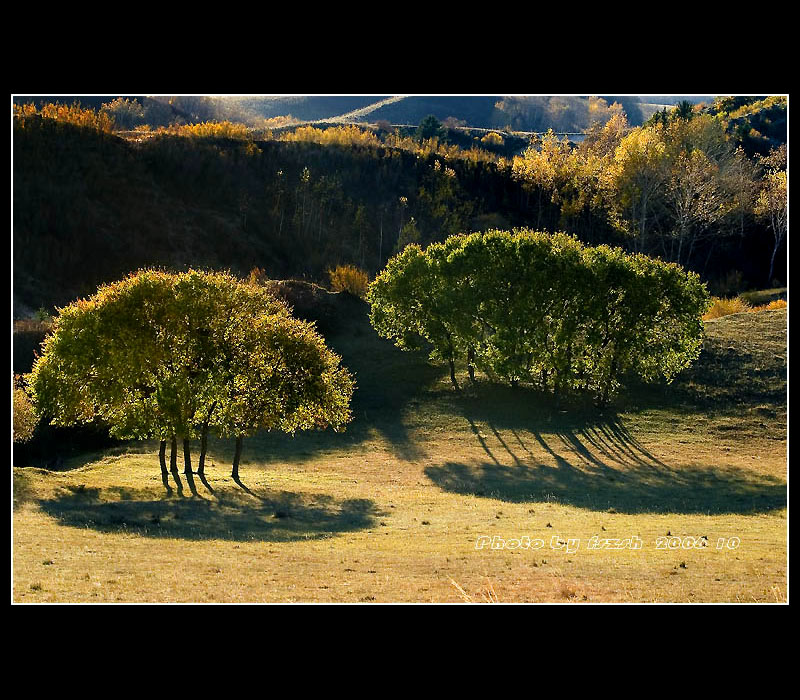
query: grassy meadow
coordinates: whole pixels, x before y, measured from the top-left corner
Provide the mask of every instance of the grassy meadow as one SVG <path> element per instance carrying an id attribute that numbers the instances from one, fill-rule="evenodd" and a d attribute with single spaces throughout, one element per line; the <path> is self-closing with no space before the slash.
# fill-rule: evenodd
<path id="1" fill-rule="evenodd" d="M 64 470 L 13 468 L 13 603 L 31 603 L 494 602 L 679 602 L 787 602 L 787 538 L 786 309 L 733 314 L 705 322 L 707 335 L 701 358 L 671 386 L 634 386 L 604 411 L 578 403 L 559 403 L 524 388 L 509 389 L 459 375 L 462 391 L 453 391 L 446 367 L 434 367 L 421 355 L 401 352 L 375 335 L 362 307 L 327 340 L 355 375 L 354 420 L 345 433 L 264 434 L 245 440 L 240 483 L 229 477 L 233 442 L 211 441 L 205 479 L 181 473 L 179 482 L 161 483 L 156 443 L 134 443 L 68 459 Z"/>

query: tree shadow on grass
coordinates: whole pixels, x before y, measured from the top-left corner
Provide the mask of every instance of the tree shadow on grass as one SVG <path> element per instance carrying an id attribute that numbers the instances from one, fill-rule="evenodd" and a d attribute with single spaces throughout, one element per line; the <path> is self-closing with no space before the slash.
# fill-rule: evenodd
<path id="1" fill-rule="evenodd" d="M 760 513 L 786 507 L 786 484 L 779 479 L 730 466 L 683 464 L 679 467 L 670 466 L 636 439 L 613 410 L 601 411 L 586 404 L 557 407 L 547 396 L 523 389 L 492 388 L 460 399 L 461 411 L 487 458 L 464 462 L 450 461 L 426 467 L 426 475 L 441 488 L 450 492 L 488 497 L 510 502 L 531 502 L 552 501 L 589 509 L 625 513 Z"/>
<path id="2" fill-rule="evenodd" d="M 755 474 L 738 468 L 697 465 L 683 465 L 679 468 L 670 467 L 643 448 L 614 419 L 576 431 L 560 429 L 547 433 L 510 430 L 515 442 L 503 441 L 504 454 L 485 444 L 485 450 L 492 461 L 448 462 L 426 467 L 426 475 L 443 490 L 513 502 L 555 502 L 598 511 L 614 510 L 619 513 L 682 513 L 686 514 L 761 513 L 786 507 L 786 485 L 776 477 Z"/>
<path id="3" fill-rule="evenodd" d="M 477 461 L 466 463 L 448 462 L 426 468 L 426 475 L 443 490 L 466 495 L 475 495 L 514 503 L 535 502 L 553 502 L 599 511 L 613 511 L 630 514 L 645 513 L 720 514 L 763 513 L 786 507 L 786 486 L 774 477 L 754 476 L 739 469 L 706 467 L 684 467 L 679 470 L 655 469 L 614 469 L 608 466 L 592 470 L 558 457 L 555 464 L 501 464 Z"/>
<path id="4" fill-rule="evenodd" d="M 375 503 L 368 499 L 351 499 L 339 500 L 325 494 L 305 494 L 282 491 L 267 491 L 260 493 L 217 489 L 213 498 L 198 496 L 190 498 L 154 498 L 152 491 L 117 488 L 100 489 L 75 488 L 65 490 L 54 498 L 37 501 L 40 508 L 63 525 L 85 528 L 107 533 L 135 533 L 145 537 L 196 540 L 265 541 L 289 541 L 325 538 L 340 533 L 370 528 L 379 514 Z"/>

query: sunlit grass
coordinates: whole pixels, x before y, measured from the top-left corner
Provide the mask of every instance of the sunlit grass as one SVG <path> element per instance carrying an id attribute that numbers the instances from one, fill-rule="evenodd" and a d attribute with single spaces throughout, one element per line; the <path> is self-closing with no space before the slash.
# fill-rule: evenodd
<path id="1" fill-rule="evenodd" d="M 14 469 L 13 596 L 14 602 L 443 602 L 448 603 L 787 602 L 785 310 L 727 316 L 706 324 L 707 344 L 695 367 L 669 387 L 645 387 L 624 396 L 602 414 L 576 405 L 555 406 L 535 393 L 480 383 L 471 389 L 465 372 L 459 375 L 463 391 L 453 392 L 446 372 L 367 334 L 347 333 L 331 340 L 360 382 L 353 406 L 356 419 L 346 433 L 264 434 L 245 442 L 240 485 L 229 477 L 233 444 L 212 440 L 204 481 L 181 474 L 162 484 L 155 443 L 135 444 L 73 459 L 63 473 L 34 468 Z M 486 536 L 507 543 L 524 536 L 544 542 L 542 548 L 477 547 Z M 589 548 L 592 538 L 608 541 L 639 537 L 641 549 Z"/>

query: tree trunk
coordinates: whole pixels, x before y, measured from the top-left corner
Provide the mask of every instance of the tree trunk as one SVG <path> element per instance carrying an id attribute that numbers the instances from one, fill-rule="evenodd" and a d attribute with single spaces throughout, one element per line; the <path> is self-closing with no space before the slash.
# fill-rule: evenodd
<path id="1" fill-rule="evenodd" d="M 713 239 L 709 247 L 709 251 L 706 258 L 701 275 L 704 276 L 709 262 L 713 252 L 716 241 L 716 239 Z"/>
<path id="2" fill-rule="evenodd" d="M 184 474 L 192 474 L 191 462 L 190 451 L 190 442 L 189 438 L 185 437 L 184 436 L 183 440 L 184 466 L 185 464 Z"/>
<path id="3" fill-rule="evenodd" d="M 609 376 L 605 384 L 600 401 L 600 406 L 605 407 L 608 403 L 610 396 L 610 392 L 611 386 L 617 371 L 617 360 L 615 355 L 612 359 Z"/>
<path id="4" fill-rule="evenodd" d="M 541 230 L 541 222 L 542 200 L 542 190 L 540 185 L 538 188 L 538 201 L 537 224 L 537 230 Z"/>
<path id="5" fill-rule="evenodd" d="M 243 436 L 240 435 L 236 437 L 235 451 L 233 460 L 232 471 L 231 475 L 235 481 L 239 479 L 239 472 L 238 472 L 241 453 L 242 447 Z"/>
<path id="6" fill-rule="evenodd" d="M 173 435 L 171 439 L 170 469 L 171 473 L 177 473 L 177 441 L 176 436 Z"/>
<path id="7" fill-rule="evenodd" d="M 781 241 L 776 235 L 775 240 L 775 244 L 771 258 L 769 273 L 767 281 L 767 287 L 771 287 L 773 276 L 775 259 L 780 246 Z"/>
<path id="8" fill-rule="evenodd" d="M 383 230 L 383 212 L 381 209 L 380 228 L 379 247 L 378 266 L 379 271 L 382 266 L 382 252 Z"/>
<path id="9" fill-rule="evenodd" d="M 468 349 L 468 357 L 467 361 L 468 363 L 467 367 L 471 384 L 475 384 L 474 356 L 474 349 L 470 346 Z"/>
<path id="10" fill-rule="evenodd" d="M 200 447 L 200 452 L 198 460 L 198 465 L 197 474 L 202 477 L 204 474 L 204 466 L 207 449 L 208 424 L 204 424 L 202 429 Z"/>
<path id="11" fill-rule="evenodd" d="M 166 451 L 167 441 L 163 439 L 160 443 L 159 454 L 159 460 L 161 469 L 162 477 L 166 477 L 168 473 L 166 463 Z"/>
<path id="12" fill-rule="evenodd" d="M 217 403 L 217 401 L 214 401 L 210 408 L 205 421 L 202 426 L 201 437 L 200 455 L 199 456 L 197 474 L 202 477 L 204 474 L 205 457 L 207 452 L 207 441 L 209 425 L 211 417 Z"/>
<path id="13" fill-rule="evenodd" d="M 453 358 L 449 358 L 448 361 L 450 372 L 450 378 L 454 388 L 459 389 L 459 385 L 458 385 L 455 373 L 455 364 Z"/>

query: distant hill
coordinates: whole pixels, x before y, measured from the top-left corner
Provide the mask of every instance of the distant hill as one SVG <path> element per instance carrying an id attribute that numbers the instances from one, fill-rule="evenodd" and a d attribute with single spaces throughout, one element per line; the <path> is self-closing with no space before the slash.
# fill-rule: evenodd
<path id="1" fill-rule="evenodd" d="M 381 107 L 368 115 L 368 121 L 386 120 L 394 124 L 417 124 L 429 114 L 442 121 L 450 117 L 466 122 L 466 126 L 489 128 L 494 127 L 495 104 L 503 98 L 497 96 L 409 96 L 401 100 Z"/>
<path id="2" fill-rule="evenodd" d="M 676 105 L 681 102 L 686 101 L 696 104 L 703 103 L 710 104 L 715 99 L 715 95 L 637 95 L 638 99 L 643 103 L 663 105 Z"/>
<path id="3" fill-rule="evenodd" d="M 222 102 L 237 106 L 244 111 L 268 119 L 280 116 L 290 115 L 300 120 L 313 121 L 328 119 L 363 108 L 387 98 L 389 96 L 236 96 L 226 97 L 217 97 Z"/>
<path id="4" fill-rule="evenodd" d="M 519 131 L 544 131 L 552 127 L 555 131 L 581 131 L 590 125 L 589 96 L 566 96 L 524 95 L 512 96 L 490 95 L 411 95 L 407 96 L 271 96 L 225 97 L 216 98 L 228 109 L 267 118 L 290 115 L 297 119 L 307 121 L 347 121 L 359 123 L 373 123 L 384 121 L 397 125 L 418 125 L 426 116 L 433 115 L 442 122 L 450 118 L 468 127 L 491 129 L 510 127 Z M 631 125 L 640 125 L 646 117 L 636 96 L 601 96 L 609 105 L 617 101 L 622 105 Z"/>
<path id="5" fill-rule="evenodd" d="M 171 123 L 194 123 L 213 120 L 227 120 L 254 125 L 261 120 L 290 116 L 302 122 L 329 122 L 374 123 L 384 121 L 397 125 L 417 125 L 427 116 L 432 115 L 442 121 L 452 118 L 455 122 L 468 127 L 488 129 L 502 129 L 509 127 L 518 131 L 545 131 L 550 128 L 562 132 L 578 132 L 588 128 L 593 111 L 589 109 L 590 97 L 570 95 L 419 95 L 399 96 L 377 95 L 249 95 L 215 96 L 55 95 L 15 97 L 15 102 L 33 102 L 38 106 L 50 102 L 69 104 L 80 102 L 83 106 L 97 109 L 119 98 L 142 104 L 144 117 L 138 119 L 154 126 L 165 126 Z M 686 96 L 662 96 L 600 95 L 610 105 L 615 102 L 621 103 L 631 126 L 641 125 L 656 109 L 681 101 Z M 695 97 L 690 101 L 702 101 Z"/>

